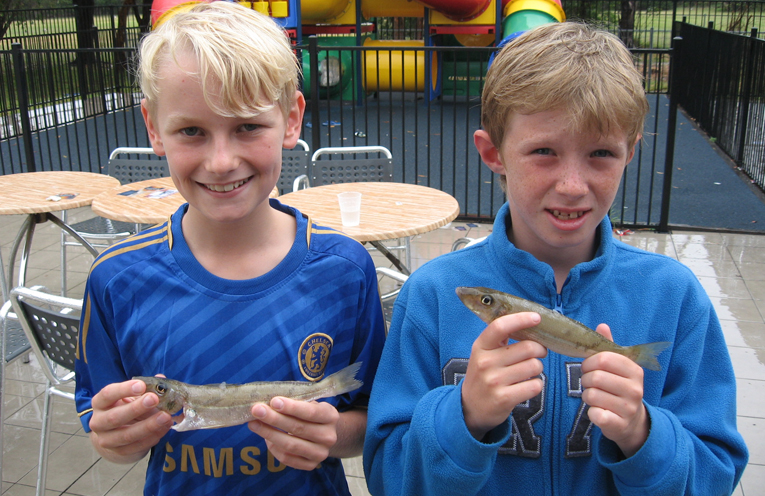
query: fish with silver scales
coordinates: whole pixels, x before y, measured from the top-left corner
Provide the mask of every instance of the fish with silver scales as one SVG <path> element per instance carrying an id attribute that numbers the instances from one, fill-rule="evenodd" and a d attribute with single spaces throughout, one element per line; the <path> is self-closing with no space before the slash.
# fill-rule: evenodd
<path id="1" fill-rule="evenodd" d="M 362 362 L 357 362 L 317 382 L 299 381 L 271 381 L 253 382 L 239 385 L 231 384 L 190 385 L 179 381 L 160 377 L 133 377 L 146 383 L 146 391 L 156 393 L 159 398 L 158 409 L 174 415 L 183 409 L 183 420 L 171 427 L 177 431 L 218 428 L 242 424 L 255 419 L 250 411 L 256 403 L 268 403 L 273 397 L 280 396 L 293 399 L 308 401 L 340 395 L 358 389 L 363 383 L 355 378 Z"/>
<path id="2" fill-rule="evenodd" d="M 461 301 L 474 313 L 487 324 L 502 316 L 522 312 L 534 312 L 540 315 L 541 321 L 538 325 L 515 332 L 513 337 L 519 340 L 532 340 L 559 354 L 580 358 L 586 358 L 599 352 L 606 351 L 617 353 L 627 357 L 646 369 L 660 371 L 661 367 L 656 357 L 673 343 L 667 342 L 657 342 L 624 347 L 612 342 L 581 323 L 536 303 L 496 290 L 480 287 L 457 287 L 456 292 Z"/>

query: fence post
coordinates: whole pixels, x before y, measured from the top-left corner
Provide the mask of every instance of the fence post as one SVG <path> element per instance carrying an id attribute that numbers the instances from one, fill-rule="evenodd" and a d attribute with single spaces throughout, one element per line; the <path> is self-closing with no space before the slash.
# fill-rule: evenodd
<path id="1" fill-rule="evenodd" d="M 682 50 L 682 37 L 675 37 L 673 41 L 671 52 L 670 67 L 670 73 L 669 96 L 670 97 L 665 154 L 665 164 L 663 180 L 660 220 L 658 228 L 659 232 L 668 232 L 670 201 L 672 189 L 672 178 L 674 166 L 674 155 L 676 128 L 677 112 L 678 104 L 677 100 L 678 88 L 678 77 L 679 69 L 678 65 Z"/>
<path id="2" fill-rule="evenodd" d="M 29 117 L 29 98 L 23 58 L 20 43 L 12 43 L 12 54 L 17 90 L 19 109 L 25 153 L 27 164 L 27 172 L 35 172 L 36 168 L 32 143 L 31 123 Z"/>
<path id="3" fill-rule="evenodd" d="M 311 149 L 315 150 L 321 147 L 320 140 L 319 95 L 318 53 L 317 38 L 313 36 L 309 38 L 309 62 L 310 66 L 311 106 L 312 142 Z"/>
<path id="4" fill-rule="evenodd" d="M 749 49 L 749 54 L 745 70 L 744 81 L 744 86 L 742 95 L 742 99 L 740 103 L 741 117 L 739 125 L 740 133 L 739 144 L 735 160 L 738 166 L 742 166 L 748 122 L 750 98 L 754 75 L 753 73 L 754 67 L 755 44 L 757 41 L 757 28 L 752 28 L 751 35 L 748 45 Z"/>
<path id="5" fill-rule="evenodd" d="M 672 4 L 672 10 L 671 39 L 673 39 L 677 36 L 676 30 L 676 26 L 677 6 L 678 0 L 673 0 Z M 683 22 L 685 22 L 685 18 L 683 18 Z"/>

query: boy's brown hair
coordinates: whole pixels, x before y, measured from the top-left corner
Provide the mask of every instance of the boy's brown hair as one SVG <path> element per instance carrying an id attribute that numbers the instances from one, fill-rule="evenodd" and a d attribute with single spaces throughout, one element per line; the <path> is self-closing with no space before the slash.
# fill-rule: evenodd
<path id="1" fill-rule="evenodd" d="M 527 115 L 549 110 L 562 109 L 567 111 L 571 120 L 571 130 L 594 130 L 606 135 L 615 128 L 624 131 L 631 146 L 642 135 L 644 119 L 648 111 L 648 105 L 642 85 L 642 78 L 635 66 L 630 52 L 616 36 L 581 23 L 565 22 L 547 24 L 528 31 L 506 45 L 497 55 L 488 71 L 482 95 L 481 123 L 495 147 L 500 148 L 511 115 L 515 113 Z"/>

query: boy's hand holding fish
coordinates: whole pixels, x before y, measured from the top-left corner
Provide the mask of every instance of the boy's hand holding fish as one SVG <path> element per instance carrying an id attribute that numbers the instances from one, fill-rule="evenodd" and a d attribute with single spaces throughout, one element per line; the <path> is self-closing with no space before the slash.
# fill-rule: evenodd
<path id="1" fill-rule="evenodd" d="M 258 404 L 253 407 L 252 414 L 258 419 L 248 423 L 249 429 L 264 438 L 270 452 L 283 463 L 291 467 L 302 470 L 312 470 L 329 456 L 344 457 L 345 453 L 335 450 L 344 443 L 338 444 L 338 427 L 341 417 L 335 407 L 328 403 L 315 401 L 307 402 L 278 397 L 272 399 L 268 405 Z M 364 411 L 352 410 L 344 413 L 342 422 L 364 423 L 367 419 Z"/>
<path id="2" fill-rule="evenodd" d="M 542 391 L 543 384 L 541 379 L 535 377 L 543 371 L 542 362 L 538 359 L 547 356 L 547 349 L 540 344 L 526 340 L 507 344 L 514 333 L 540 323 L 539 314 L 524 312 L 497 318 L 486 327 L 473 344 L 466 374 L 462 384 L 462 404 L 465 421 L 469 431 L 477 440 L 482 440 L 486 433 L 506 421 L 515 406 L 536 396 Z"/>
<path id="3" fill-rule="evenodd" d="M 583 391 L 582 400 L 589 406 L 588 413 L 589 419 L 600 428 L 604 436 L 616 443 L 627 458 L 635 454 L 646 441 L 650 427 L 650 421 L 643 400 L 643 384 L 644 372 L 642 367 L 625 356 L 611 352 L 600 352 L 584 360 L 582 364 L 582 376 L 581 380 Z M 595 330 L 610 341 L 613 341 L 609 326 L 601 323 Z"/>
<path id="4" fill-rule="evenodd" d="M 531 311 L 499 317 L 489 324 L 473 344 L 466 374 L 462 384 L 462 400 L 464 417 L 468 429 L 476 439 L 481 440 L 485 434 L 506 420 L 515 406 L 539 394 L 542 390 L 542 380 L 535 377 L 544 371 L 540 358 L 547 356 L 547 348 L 529 339 L 508 343 L 515 333 L 539 324 L 541 316 Z M 604 436 L 615 442 L 627 458 L 638 451 L 648 437 L 649 421 L 643 401 L 643 369 L 629 358 L 612 352 L 601 352 L 583 360 L 582 369 L 583 401 L 590 406 L 588 414 L 591 421 L 600 428 Z M 610 328 L 602 323 L 595 331 L 612 341 Z"/>
<path id="5" fill-rule="evenodd" d="M 671 343 L 663 342 L 624 347 L 614 344 L 609 325 L 600 324 L 595 332 L 580 323 L 532 302 L 493 289 L 459 287 L 456 293 L 466 306 L 489 325 L 476 340 L 473 346 L 466 376 L 463 383 L 463 409 L 468 429 L 479 440 L 490 430 L 504 421 L 516 405 L 538 394 L 542 389 L 541 379 L 527 380 L 542 372 L 542 362 L 534 359 L 546 356 L 546 348 L 571 356 L 587 357 L 582 364 L 583 401 L 589 406 L 588 415 L 590 420 L 601 429 L 603 435 L 616 443 L 626 457 L 631 457 L 647 440 L 650 421 L 643 400 L 643 366 L 656 370 L 661 370 L 656 356 Z M 525 343 L 541 346 L 544 353 L 540 355 L 524 354 L 525 349 L 518 346 Z M 535 384 L 537 393 L 526 396 Z M 508 338 L 516 339 L 517 343 L 507 344 Z M 471 368 L 479 370 L 471 378 Z"/>
<path id="6" fill-rule="evenodd" d="M 90 436 L 93 444 L 102 456 L 109 454 L 108 459 L 114 461 L 118 460 L 122 463 L 134 462 L 143 458 L 154 445 L 169 431 L 173 424 L 170 414 L 157 410 L 158 400 L 156 394 L 146 394 L 146 385 L 141 381 L 132 380 L 108 385 L 92 398 L 93 413 L 89 424 L 91 429 Z"/>

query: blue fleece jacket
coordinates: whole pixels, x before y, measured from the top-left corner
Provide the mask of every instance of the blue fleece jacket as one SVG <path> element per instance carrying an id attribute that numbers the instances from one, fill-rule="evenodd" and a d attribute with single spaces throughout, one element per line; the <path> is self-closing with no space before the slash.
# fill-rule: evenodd
<path id="1" fill-rule="evenodd" d="M 482 243 L 439 257 L 414 272 L 398 296 L 392 322 L 370 400 L 363 466 L 372 495 L 458 495 L 657 494 L 729 495 L 740 478 L 749 456 L 736 426 L 735 379 L 720 325 L 709 299 L 689 269 L 670 258 L 636 249 L 613 239 L 609 219 L 604 219 L 599 229 L 599 247 L 595 259 L 575 267 L 558 295 L 552 268 L 507 241 L 509 217 L 506 203 L 496 218 L 492 234 Z M 457 286 L 484 286 L 513 294 L 556 309 L 594 329 L 599 323 L 609 323 L 615 342 L 623 346 L 667 340 L 674 344 L 658 357 L 662 371 L 645 371 L 644 398 L 651 424 L 648 440 L 636 454 L 626 460 L 617 446 L 590 423 L 581 396 L 581 360 L 549 352 L 544 361 L 544 388 L 542 394 L 514 408 L 511 417 L 479 443 L 467 430 L 462 412 L 461 386 L 473 342 L 486 326 L 455 296 Z"/>

